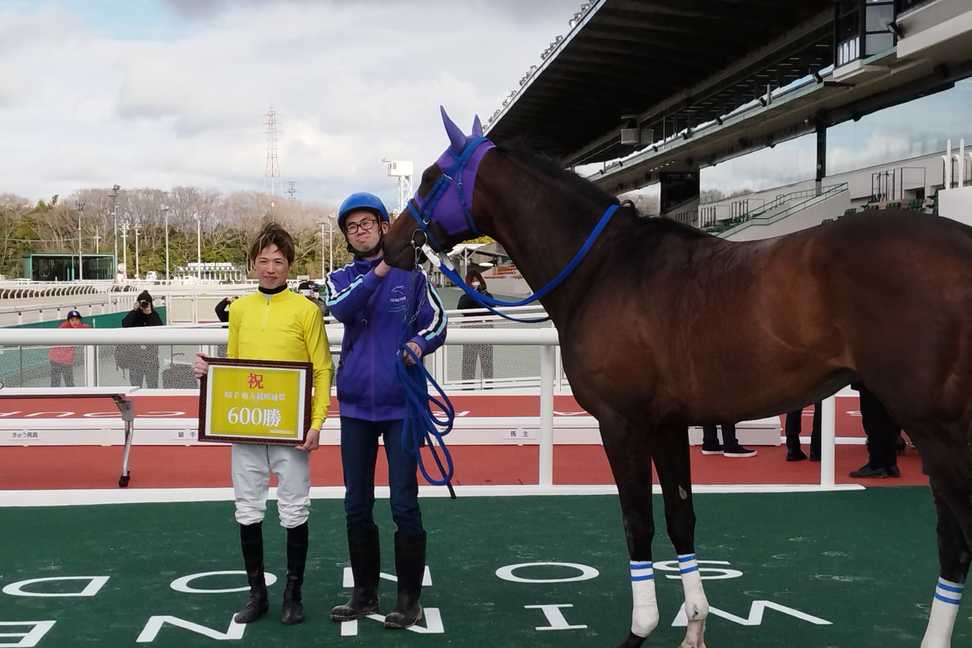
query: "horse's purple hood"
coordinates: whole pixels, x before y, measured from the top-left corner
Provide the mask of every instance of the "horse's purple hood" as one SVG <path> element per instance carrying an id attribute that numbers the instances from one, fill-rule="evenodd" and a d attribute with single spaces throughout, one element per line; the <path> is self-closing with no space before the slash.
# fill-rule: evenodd
<path id="1" fill-rule="evenodd" d="M 458 182 L 452 182 L 435 205 L 431 217 L 450 237 L 469 231 L 463 207 L 471 212 L 477 171 L 480 163 L 485 154 L 494 147 L 493 143 L 483 137 L 483 128 L 477 115 L 474 119 L 471 133 L 467 135 L 449 118 L 444 107 L 440 107 L 443 123 L 450 140 L 450 146 L 435 163 L 446 173 L 455 166 L 469 143 L 477 139 L 482 139 L 464 167 Z M 414 200 L 419 209 L 423 209 L 425 199 L 416 193 Z M 462 192 L 462 201 L 459 192 L 460 187 Z"/>

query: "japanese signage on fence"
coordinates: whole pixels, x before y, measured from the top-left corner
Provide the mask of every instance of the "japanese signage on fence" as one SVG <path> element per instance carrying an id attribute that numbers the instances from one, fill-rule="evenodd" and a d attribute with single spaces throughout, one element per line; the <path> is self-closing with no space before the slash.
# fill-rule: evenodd
<path id="1" fill-rule="evenodd" d="M 201 384 L 199 426 L 199 441 L 242 442 L 268 444 L 301 444 L 310 423 L 312 370 L 311 363 L 208 358 L 209 369 Z"/>

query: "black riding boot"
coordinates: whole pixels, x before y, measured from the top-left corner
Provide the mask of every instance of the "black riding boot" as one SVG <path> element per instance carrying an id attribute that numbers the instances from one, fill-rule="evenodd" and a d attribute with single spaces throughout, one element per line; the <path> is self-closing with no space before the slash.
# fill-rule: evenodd
<path id="1" fill-rule="evenodd" d="M 308 526 L 306 522 L 296 527 L 287 529 L 287 575 L 281 611 L 281 623 L 289 625 L 300 623 L 304 620 L 304 612 L 302 604 L 302 586 L 308 548 Z"/>
<path id="2" fill-rule="evenodd" d="M 240 525 L 240 532 L 241 544 L 250 592 L 248 599 L 234 617 L 237 623 L 246 624 L 257 620 L 268 612 L 267 590 L 264 577 L 263 542 L 262 535 L 262 523 L 247 525 Z"/>
<path id="3" fill-rule="evenodd" d="M 398 582 L 398 593 L 396 605 L 393 611 L 386 616 L 384 626 L 390 629 L 401 629 L 413 625 L 422 618 L 422 608 L 419 601 L 421 593 L 425 564 L 426 550 L 426 533 L 419 536 L 404 536 L 396 531 L 395 537 L 396 567 Z"/>
<path id="4" fill-rule="evenodd" d="M 350 621 L 379 611 L 378 585 L 379 581 L 380 554 L 379 533 L 376 527 L 366 529 L 358 528 L 348 529 L 347 533 L 349 553 L 354 580 L 351 598 L 344 604 L 331 608 L 331 619 L 335 622 Z"/>

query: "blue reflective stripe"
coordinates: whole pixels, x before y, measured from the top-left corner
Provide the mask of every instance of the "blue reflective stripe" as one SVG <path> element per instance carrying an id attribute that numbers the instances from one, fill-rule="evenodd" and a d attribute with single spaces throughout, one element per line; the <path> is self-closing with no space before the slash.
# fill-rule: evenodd
<path id="1" fill-rule="evenodd" d="M 362 283 L 364 279 L 364 275 L 360 275 L 342 291 L 336 295 L 330 300 L 326 300 L 326 305 L 331 306 L 343 301 L 351 292 L 355 288 Z"/>
<path id="2" fill-rule="evenodd" d="M 961 599 L 956 599 L 948 598 L 936 593 L 934 598 L 945 603 L 956 605 L 960 604 Z"/>
<path id="3" fill-rule="evenodd" d="M 937 587 L 946 591 L 951 592 L 962 594 L 964 590 L 964 586 L 955 586 L 946 584 L 939 581 Z"/>
<path id="4" fill-rule="evenodd" d="M 439 297 L 426 277 L 426 287 L 427 299 L 430 303 L 431 308 L 433 312 L 433 319 L 429 326 L 417 333 L 428 341 L 442 333 L 446 326 L 447 320 L 445 310 Z"/>
<path id="5" fill-rule="evenodd" d="M 678 557 L 678 561 L 681 562 L 685 562 L 690 560 L 694 560 L 696 556 L 696 554 L 692 553 L 694 554 L 679 555 Z"/>
<path id="6" fill-rule="evenodd" d="M 630 569 L 636 569 L 651 568 L 653 565 L 653 563 L 649 561 L 650 562 L 630 562 Z"/>
<path id="7" fill-rule="evenodd" d="M 638 581 L 653 580 L 654 576 L 653 574 L 649 574 L 647 575 L 636 576 L 634 575 L 630 577 L 633 582 Z"/>
<path id="8" fill-rule="evenodd" d="M 697 571 L 699 569 L 697 565 L 693 565 L 693 566 L 682 569 L 679 570 L 680 574 L 686 574 L 691 573 Z"/>

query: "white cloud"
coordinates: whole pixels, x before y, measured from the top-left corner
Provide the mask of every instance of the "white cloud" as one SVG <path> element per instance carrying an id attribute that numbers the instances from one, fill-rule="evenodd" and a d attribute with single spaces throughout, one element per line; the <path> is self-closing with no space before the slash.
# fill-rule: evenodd
<path id="1" fill-rule="evenodd" d="M 265 154 L 263 114 L 271 104 L 278 112 L 281 185 L 295 178 L 301 197 L 335 202 L 350 190 L 372 190 L 391 200 L 396 192 L 379 159 L 413 159 L 418 170 L 435 159 L 445 146 L 437 105 L 445 104 L 456 121 L 467 128 L 475 112 L 488 116 L 556 34 L 564 32 L 578 1 L 563 0 L 448 3 L 443 0 L 383 2 L 207 2 L 168 0 L 153 10 L 169 14 L 180 26 L 164 36 L 136 37 L 113 31 L 67 4 L 14 4 L 0 10 L 0 138 L 7 153 L 0 158 L 0 192 L 11 191 L 34 199 L 89 186 L 151 186 L 165 189 L 181 183 L 226 191 L 262 188 Z"/>

